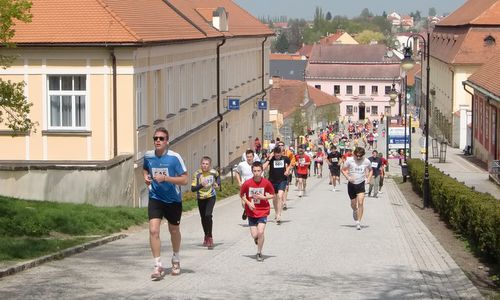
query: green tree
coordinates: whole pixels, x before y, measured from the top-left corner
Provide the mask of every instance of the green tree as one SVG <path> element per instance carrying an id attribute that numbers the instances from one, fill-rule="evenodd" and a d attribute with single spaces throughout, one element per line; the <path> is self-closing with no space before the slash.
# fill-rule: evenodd
<path id="1" fill-rule="evenodd" d="M 361 18 L 366 19 L 367 19 L 373 16 L 373 14 L 367 9 L 369 8 L 364 8 L 361 13 L 360 16 Z"/>
<path id="2" fill-rule="evenodd" d="M 326 17 L 325 16 L 326 21 L 331 21 L 332 20 L 332 16 L 330 12 L 327 12 Z"/>
<path id="3" fill-rule="evenodd" d="M 281 53 L 285 53 L 288 51 L 289 45 L 288 38 L 287 40 L 286 34 L 282 33 L 278 38 L 276 41 L 275 48 L 276 52 Z"/>
<path id="4" fill-rule="evenodd" d="M 24 82 L 12 82 L 9 80 L 6 81 L 0 78 L 0 123 L 4 124 L 9 128 L 13 130 L 14 134 L 34 130 L 37 123 L 32 121 L 28 117 L 32 104 L 28 102 L 24 94 Z M 32 3 L 27 0 L 0 0 L 0 41 L 2 48 L 7 49 L 15 48 L 15 44 L 11 42 L 15 34 L 14 25 L 14 21 L 31 22 L 31 17 L 30 10 Z M 16 56 L 0 54 L 0 65 L 3 69 L 7 69 L 15 61 Z"/>
<path id="5" fill-rule="evenodd" d="M 434 7 L 431 7 L 430 9 L 429 7 L 428 16 L 431 16 L 432 17 L 437 15 L 436 10 Z"/>
<path id="6" fill-rule="evenodd" d="M 368 44 L 372 41 L 383 42 L 387 39 L 386 38 L 382 33 L 369 30 L 364 30 L 356 36 L 356 40 L 361 44 Z"/>
<path id="7" fill-rule="evenodd" d="M 289 46 L 287 52 L 292 53 L 296 52 L 296 51 L 302 47 L 303 41 L 303 33 L 304 29 L 307 25 L 306 21 L 304 20 L 295 19 L 288 22 L 290 29 L 287 34 L 287 38 L 289 43 Z"/>
<path id="8" fill-rule="evenodd" d="M 326 124 L 331 124 L 335 122 L 337 120 L 340 113 L 340 109 L 338 104 L 330 104 L 320 109 L 320 114 L 319 114 L 322 119 L 328 123 Z"/>
<path id="9" fill-rule="evenodd" d="M 293 117 L 292 126 L 292 130 L 295 136 L 305 135 L 307 127 L 307 122 L 305 118 L 302 113 L 301 109 L 299 108 L 294 112 Z"/>

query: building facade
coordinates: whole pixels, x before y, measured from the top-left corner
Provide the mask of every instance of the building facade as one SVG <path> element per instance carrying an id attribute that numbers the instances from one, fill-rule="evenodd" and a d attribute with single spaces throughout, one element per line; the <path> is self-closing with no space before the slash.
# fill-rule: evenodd
<path id="1" fill-rule="evenodd" d="M 202 156 L 211 156 L 215 165 L 224 168 L 241 155 L 240 150 L 262 132 L 261 124 L 250 117 L 257 109 L 257 101 L 263 98 L 268 87 L 270 38 L 273 32 L 230 0 L 148 1 L 51 1 L 33 0 L 33 22 L 16 24 L 16 34 L 14 41 L 19 46 L 9 52 L 19 57 L 10 68 L 0 71 L 1 79 L 25 83 L 25 95 L 33 105 L 29 118 L 38 122 L 37 131 L 15 135 L 4 127 L 0 132 L 0 143 L 12 145 L 0 154 L 0 194 L 28 199 L 113 205 L 141 206 L 147 203 L 147 191 L 142 178 L 143 153 L 153 147 L 151 138 L 156 127 L 166 127 L 169 131 L 171 148 L 184 158 L 189 173 L 196 169 Z M 240 110 L 227 110 L 228 97 L 240 99 Z M 74 20 L 80 20 L 77 27 Z"/>

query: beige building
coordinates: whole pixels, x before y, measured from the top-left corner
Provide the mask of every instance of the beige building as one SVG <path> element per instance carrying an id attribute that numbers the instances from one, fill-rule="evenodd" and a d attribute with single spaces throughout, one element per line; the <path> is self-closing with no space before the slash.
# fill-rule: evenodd
<path id="1" fill-rule="evenodd" d="M 189 173 L 196 169 L 202 156 L 211 156 L 215 166 L 226 167 L 239 156 L 250 140 L 262 134 L 261 123 L 251 117 L 257 110 L 256 102 L 263 97 L 268 86 L 270 37 L 274 33 L 230 0 L 141 0 L 102 1 L 33 0 L 33 22 L 17 24 L 14 41 L 19 46 L 8 53 L 19 57 L 10 68 L 0 71 L 1 78 L 25 83 L 25 95 L 33 105 L 29 118 L 39 123 L 36 132 L 26 132 L 14 137 L 5 127 L 0 132 L 0 143 L 5 146 L 0 154 L 0 195 L 39 200 L 115 205 L 139 206 L 146 203 L 147 193 L 142 177 L 142 159 L 145 151 L 154 147 L 151 138 L 156 127 L 165 127 L 169 130 L 171 148 L 184 158 Z M 227 110 L 228 97 L 240 99 L 240 110 Z"/>
<path id="2" fill-rule="evenodd" d="M 482 65 L 489 62 L 499 47 L 495 42 L 500 40 L 500 21 L 498 17 L 500 9 L 500 0 L 487 0 L 481 1 L 469 0 L 462 6 L 438 23 L 431 35 L 430 42 L 431 66 L 430 83 L 431 131 L 435 128 L 436 132 L 430 132 L 435 136 L 442 136 L 453 146 L 463 149 L 467 144 L 467 125 L 470 121 L 464 114 L 470 114 L 471 107 L 471 97 L 463 88 L 462 83 Z M 425 71 L 423 75 L 422 82 L 425 82 Z"/>

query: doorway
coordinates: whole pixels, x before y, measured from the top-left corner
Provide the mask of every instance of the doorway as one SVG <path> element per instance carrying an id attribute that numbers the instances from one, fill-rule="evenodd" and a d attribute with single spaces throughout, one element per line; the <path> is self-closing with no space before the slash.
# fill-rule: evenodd
<path id="1" fill-rule="evenodd" d="M 360 102 L 358 108 L 358 114 L 359 120 L 364 120 L 365 118 L 365 104 L 364 102 Z"/>

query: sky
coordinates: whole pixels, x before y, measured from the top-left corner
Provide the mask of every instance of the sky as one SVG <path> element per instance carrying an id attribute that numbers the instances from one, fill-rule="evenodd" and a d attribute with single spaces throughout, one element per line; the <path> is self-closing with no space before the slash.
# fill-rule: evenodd
<path id="1" fill-rule="evenodd" d="M 329 11 L 333 16 L 340 15 L 350 17 L 358 16 L 364 8 L 368 8 L 370 12 L 376 15 L 381 15 L 384 10 L 389 14 L 394 11 L 404 15 L 419 10 L 422 16 L 427 16 L 430 7 L 434 7 L 438 15 L 448 14 L 452 12 L 462 5 L 467 0 L 346 0 L 248 0 L 232 0 L 256 17 L 263 17 L 286 16 L 289 18 L 302 18 L 312 21 L 316 7 L 321 7 L 325 15 Z"/>

